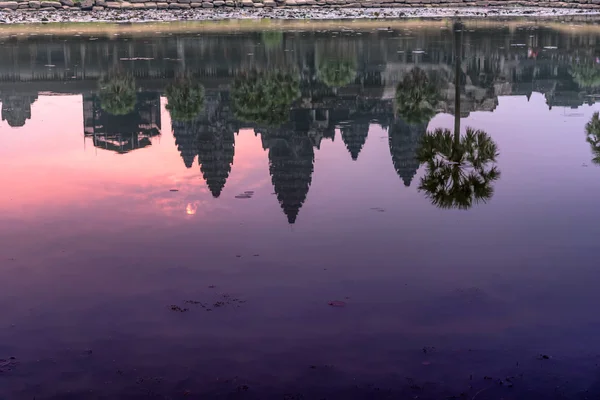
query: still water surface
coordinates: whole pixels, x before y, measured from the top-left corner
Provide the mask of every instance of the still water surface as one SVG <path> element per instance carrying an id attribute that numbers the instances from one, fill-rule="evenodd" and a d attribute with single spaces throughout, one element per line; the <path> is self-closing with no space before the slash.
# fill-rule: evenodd
<path id="1" fill-rule="evenodd" d="M 0 399 L 260 398 L 529 399 L 599 399 L 600 323 L 595 306 L 600 303 L 598 248 L 600 236 L 600 122 L 592 117 L 600 108 L 600 29 L 594 25 L 444 22 L 371 29 L 334 28 L 275 32 L 108 34 L 2 36 L 0 51 L 0 310 Z"/>

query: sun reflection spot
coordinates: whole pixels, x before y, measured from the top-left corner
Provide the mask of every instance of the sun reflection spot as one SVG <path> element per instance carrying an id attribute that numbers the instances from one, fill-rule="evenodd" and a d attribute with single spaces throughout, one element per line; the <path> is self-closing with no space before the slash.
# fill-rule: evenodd
<path id="1" fill-rule="evenodd" d="M 192 203 L 188 203 L 186 207 L 186 214 L 188 215 L 192 215 L 196 214 L 197 209 L 197 205 Z"/>

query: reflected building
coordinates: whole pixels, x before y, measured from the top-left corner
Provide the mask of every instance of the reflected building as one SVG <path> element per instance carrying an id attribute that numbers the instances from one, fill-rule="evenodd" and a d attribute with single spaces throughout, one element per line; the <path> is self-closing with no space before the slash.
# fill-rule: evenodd
<path id="1" fill-rule="evenodd" d="M 38 98 L 37 94 L 35 95 L 7 94 L 2 94 L 1 98 L 2 104 L 2 108 L 1 112 L 2 116 L 2 120 L 7 122 L 10 127 L 20 127 L 24 126 L 27 120 L 31 118 L 31 106 Z"/>
<path id="2" fill-rule="evenodd" d="M 172 120 L 172 127 L 176 145 L 186 167 L 191 168 L 196 157 L 198 157 L 198 163 L 204 179 L 213 197 L 218 198 L 224 188 L 233 165 L 235 150 L 235 142 L 234 133 L 238 130 L 236 121 L 232 118 L 226 95 L 218 91 L 209 93 L 205 97 L 205 108 L 197 117 L 190 121 L 180 121 Z"/>
<path id="3" fill-rule="evenodd" d="M 417 159 L 417 153 L 422 139 L 426 132 L 428 123 L 416 125 L 411 125 L 407 124 L 399 118 L 396 118 L 388 130 L 388 139 L 390 152 L 394 168 L 406 187 L 409 187 L 420 165 Z"/>
<path id="4" fill-rule="evenodd" d="M 264 149 L 268 150 L 269 166 L 269 172 L 272 178 L 272 183 L 280 205 L 290 224 L 295 224 L 300 209 L 305 201 L 311 184 L 314 162 L 314 149 L 310 138 L 306 133 L 290 131 L 283 129 L 261 130 L 261 138 Z"/>
<path id="5" fill-rule="evenodd" d="M 133 111 L 125 115 L 113 115 L 103 110 L 101 106 L 99 97 L 95 94 L 83 94 L 84 133 L 85 138 L 91 140 L 95 147 L 116 152 L 122 154 L 151 145 L 151 138 L 161 135 L 160 97 L 158 93 L 137 93 L 137 101 Z"/>
<path id="6" fill-rule="evenodd" d="M 235 150 L 234 141 L 234 132 L 220 127 L 215 127 L 214 131 L 201 133 L 198 140 L 198 160 L 202 174 L 210 191 L 215 198 L 219 197 L 229 175 L 233 164 Z"/>
<path id="7" fill-rule="evenodd" d="M 348 125 L 345 125 L 340 128 L 342 140 L 346 146 L 350 154 L 353 161 L 356 161 L 366 141 L 368 135 L 369 129 L 369 123 L 361 122 L 359 123 L 352 123 Z"/>

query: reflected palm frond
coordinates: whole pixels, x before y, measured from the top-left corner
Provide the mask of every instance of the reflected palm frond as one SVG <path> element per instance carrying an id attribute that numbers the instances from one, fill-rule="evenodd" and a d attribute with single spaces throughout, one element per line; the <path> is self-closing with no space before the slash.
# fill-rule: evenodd
<path id="1" fill-rule="evenodd" d="M 419 191 L 423 191 L 433 204 L 440 208 L 448 208 L 468 209 L 480 202 L 484 203 L 492 197 L 494 193 L 493 183 L 500 178 L 500 172 L 495 164 L 498 153 L 497 145 L 488 134 L 482 131 L 467 128 L 466 136 L 461 137 L 446 129 L 438 129 L 425 135 L 417 156 L 418 160 L 426 166 L 426 172 L 419 185 Z"/>

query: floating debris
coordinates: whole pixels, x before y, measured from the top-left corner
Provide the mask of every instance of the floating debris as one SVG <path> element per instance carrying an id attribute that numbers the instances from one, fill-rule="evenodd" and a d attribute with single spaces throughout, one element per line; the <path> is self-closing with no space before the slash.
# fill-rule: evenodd
<path id="1" fill-rule="evenodd" d="M 347 304 L 343 301 L 336 300 L 334 301 L 327 302 L 329 303 L 327 304 L 333 307 L 345 307 L 346 305 Z"/>
<path id="2" fill-rule="evenodd" d="M 12 371 L 18 364 L 15 357 L 9 357 L 9 359 L 0 359 L 0 373 Z"/>
<path id="3" fill-rule="evenodd" d="M 180 190 L 176 189 L 171 189 L 168 191 L 173 192 L 177 192 Z"/>

